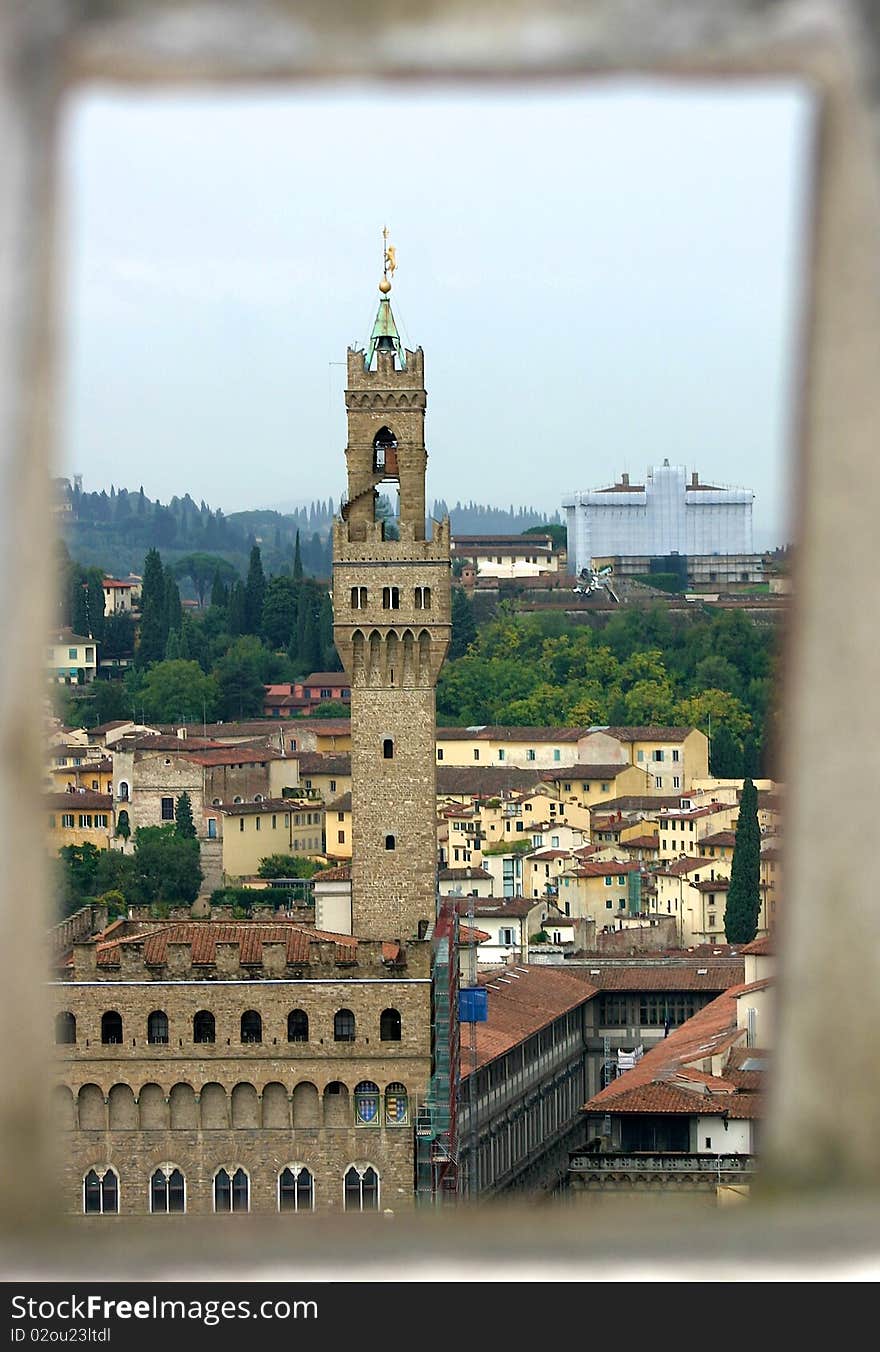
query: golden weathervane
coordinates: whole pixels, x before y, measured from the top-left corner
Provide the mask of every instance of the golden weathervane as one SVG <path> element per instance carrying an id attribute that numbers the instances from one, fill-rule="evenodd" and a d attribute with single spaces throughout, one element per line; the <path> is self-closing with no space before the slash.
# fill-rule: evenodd
<path id="1" fill-rule="evenodd" d="M 396 248 L 388 244 L 388 230 L 386 225 L 383 229 L 383 279 L 379 285 L 380 292 L 387 295 L 391 289 L 391 282 L 389 278 L 389 272 L 392 276 L 397 267 L 396 256 Z"/>

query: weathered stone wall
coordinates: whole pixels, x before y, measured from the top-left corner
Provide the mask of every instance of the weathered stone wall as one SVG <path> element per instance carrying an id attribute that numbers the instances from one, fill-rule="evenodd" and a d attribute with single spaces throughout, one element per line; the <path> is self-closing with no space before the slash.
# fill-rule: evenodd
<path id="1" fill-rule="evenodd" d="M 355 935 L 408 938 L 418 932 L 418 920 L 433 920 L 436 908 L 435 777 L 434 745 L 435 695 L 433 690 L 352 690 L 353 751 L 352 756 L 352 924 Z M 393 757 L 387 760 L 382 753 L 385 739 L 393 742 Z M 386 848 L 387 837 L 393 837 L 394 849 Z"/>
<path id="2" fill-rule="evenodd" d="M 163 797 L 171 797 L 175 803 L 180 794 L 187 792 L 191 798 L 193 819 L 199 831 L 202 820 L 204 778 L 201 766 L 171 752 L 141 753 L 116 753 L 114 755 L 114 782 L 117 799 L 115 806 L 117 812 L 124 807 L 128 812 L 132 832 L 140 826 L 161 826 L 163 822 L 161 811 Z M 122 782 L 128 783 L 130 801 L 126 804 L 118 798 L 119 787 Z"/>
<path id="3" fill-rule="evenodd" d="M 316 1210 L 341 1210 L 344 1172 L 352 1162 L 370 1163 L 381 1175 L 381 1207 L 413 1205 L 413 1121 L 430 1073 L 430 987 L 427 980 L 396 977 L 361 979 L 341 976 L 336 980 L 119 980 L 59 982 L 52 986 L 54 1011 L 69 1011 L 76 1017 L 76 1044 L 55 1047 L 54 1118 L 63 1136 L 63 1208 L 81 1214 L 83 1175 L 94 1166 L 112 1164 L 120 1177 L 120 1212 L 130 1215 L 149 1211 L 149 1178 L 158 1165 L 168 1163 L 180 1168 L 186 1178 L 188 1212 L 213 1210 L 212 1179 L 218 1168 L 244 1168 L 250 1176 L 252 1211 L 276 1211 L 278 1171 L 293 1163 L 307 1165 L 315 1179 Z M 354 1091 L 362 1081 L 372 1081 L 381 1092 L 381 1126 L 354 1126 Z M 404 1084 L 410 1106 L 405 1126 L 384 1125 L 384 1093 L 392 1085 Z M 193 1016 L 202 1009 L 215 1015 L 215 1043 L 193 1042 Z M 334 1014 L 343 1008 L 351 1010 L 357 1023 L 354 1042 L 334 1041 Z M 287 1014 L 296 1008 L 309 1017 L 308 1042 L 287 1042 Z M 122 1043 L 101 1043 L 101 1016 L 110 1009 L 122 1017 Z M 254 1009 L 262 1018 L 262 1042 L 241 1043 L 241 1016 Z M 147 1042 L 147 1019 L 157 1009 L 168 1015 L 168 1043 Z M 380 1014 L 394 1008 L 401 1016 L 400 1041 L 380 1040 Z M 264 971 L 283 956 L 264 943 Z M 168 958 L 185 972 L 183 946 Z"/>

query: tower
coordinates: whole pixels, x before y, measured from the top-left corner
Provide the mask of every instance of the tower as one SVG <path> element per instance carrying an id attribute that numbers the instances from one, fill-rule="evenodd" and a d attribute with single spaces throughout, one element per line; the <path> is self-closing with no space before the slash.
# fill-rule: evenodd
<path id="1" fill-rule="evenodd" d="M 408 939 L 417 935 L 420 921 L 434 921 L 436 904 L 436 770 L 435 687 L 451 636 L 450 521 L 432 522 L 431 538 L 426 538 L 424 425 L 426 402 L 422 348 L 404 350 L 391 309 L 389 273 L 397 266 L 393 248 L 387 248 L 378 312 L 367 349 L 347 350 L 347 495 L 333 529 L 333 586 L 334 642 L 351 682 L 352 850 L 352 930 L 359 937 Z M 399 540 L 375 514 L 380 486 L 387 483 L 399 491 Z"/>

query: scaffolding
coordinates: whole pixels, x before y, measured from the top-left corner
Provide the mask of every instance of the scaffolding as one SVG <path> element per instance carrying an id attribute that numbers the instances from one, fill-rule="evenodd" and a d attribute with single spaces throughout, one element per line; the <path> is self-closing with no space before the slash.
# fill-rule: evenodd
<path id="1" fill-rule="evenodd" d="M 454 898 L 440 900 L 432 937 L 432 1072 L 427 1096 L 419 1105 L 416 1121 L 416 1193 L 419 1204 L 442 1204 L 456 1199 L 459 1191 L 459 1165 L 457 1104 L 460 1077 L 459 984 L 459 951 L 458 916 Z"/>

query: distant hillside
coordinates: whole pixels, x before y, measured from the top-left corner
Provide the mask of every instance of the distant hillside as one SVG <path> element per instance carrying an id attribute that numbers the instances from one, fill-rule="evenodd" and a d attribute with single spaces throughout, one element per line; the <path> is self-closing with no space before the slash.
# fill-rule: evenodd
<path id="1" fill-rule="evenodd" d="M 293 560 L 296 536 L 299 531 L 303 569 L 312 576 L 329 577 L 331 566 L 330 526 L 337 508 L 332 499 L 316 501 L 288 512 L 260 509 L 225 514 L 210 508 L 204 500 L 196 503 L 188 493 L 165 504 L 147 497 L 142 488 L 134 491 L 112 485 L 109 491 L 86 492 L 62 478 L 55 481 L 57 527 L 72 557 L 85 566 L 96 566 L 118 575 L 141 571 L 147 550 L 157 547 L 168 564 L 189 553 L 204 552 L 224 557 L 244 575 L 252 546 L 259 543 L 265 570 L 271 575 L 289 568 Z M 524 531 L 533 526 L 559 521 L 558 513 L 551 516 L 525 507 L 500 508 L 472 502 L 450 506 L 441 498 L 432 504 L 430 513 L 435 519 L 449 513 L 453 533 L 494 534 Z"/>
<path id="2" fill-rule="evenodd" d="M 431 509 L 431 515 L 437 520 L 448 514 L 453 534 L 496 534 L 521 533 L 534 526 L 554 523 L 560 525 L 562 520 L 558 512 L 551 514 L 539 512 L 532 508 L 511 506 L 503 508 L 472 502 L 464 504 L 459 501 L 452 508 L 442 499 L 437 499 Z"/>

